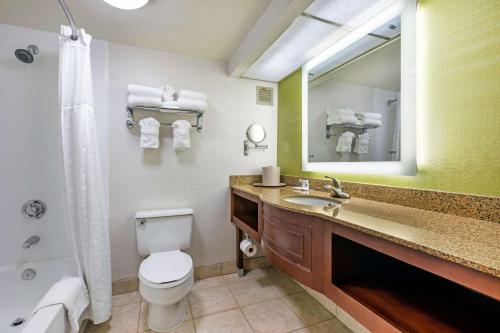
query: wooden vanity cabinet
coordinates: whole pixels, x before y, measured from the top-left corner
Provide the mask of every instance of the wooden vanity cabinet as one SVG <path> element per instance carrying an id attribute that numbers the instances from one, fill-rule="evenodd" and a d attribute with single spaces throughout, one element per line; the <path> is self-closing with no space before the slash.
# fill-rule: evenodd
<path id="1" fill-rule="evenodd" d="M 262 214 L 262 203 L 258 197 L 248 194 L 244 192 L 232 189 L 231 198 L 231 222 L 236 225 L 237 228 L 246 233 L 253 241 L 260 242 L 263 227 Z M 242 237 L 239 235 L 238 239 Z M 239 248 L 239 241 L 238 243 L 238 250 Z"/>
<path id="2" fill-rule="evenodd" d="M 281 270 L 289 275 L 298 281 L 311 288 L 321 292 L 323 288 L 323 262 L 322 258 L 324 249 L 324 228 L 325 222 L 317 218 L 292 212 L 264 204 L 263 207 L 263 219 L 262 248 L 263 252 L 270 261 Z"/>

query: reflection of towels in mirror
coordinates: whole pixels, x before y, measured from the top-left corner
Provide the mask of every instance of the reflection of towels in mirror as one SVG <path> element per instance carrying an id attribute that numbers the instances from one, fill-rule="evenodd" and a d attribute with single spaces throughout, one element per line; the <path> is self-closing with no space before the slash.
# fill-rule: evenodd
<path id="1" fill-rule="evenodd" d="M 361 134 L 357 136 L 354 149 L 353 151 L 358 154 L 364 154 L 368 153 L 368 147 L 370 136 L 368 133 L 364 133 L 366 134 Z"/>
<path id="2" fill-rule="evenodd" d="M 351 132 L 348 131 L 341 134 L 338 139 L 336 150 L 338 152 L 343 153 L 347 152 L 351 152 L 352 142 L 352 141 L 355 136 L 355 134 Z"/>
<path id="3" fill-rule="evenodd" d="M 327 115 L 327 125 L 340 124 L 357 124 L 359 123 L 359 119 L 355 116 L 355 112 L 353 110 L 345 108 L 338 108 L 328 107 L 326 111 Z"/>
<path id="4" fill-rule="evenodd" d="M 361 125 L 373 126 L 378 127 L 382 126 L 382 115 L 379 113 L 356 113 L 356 116 L 359 120 Z"/>

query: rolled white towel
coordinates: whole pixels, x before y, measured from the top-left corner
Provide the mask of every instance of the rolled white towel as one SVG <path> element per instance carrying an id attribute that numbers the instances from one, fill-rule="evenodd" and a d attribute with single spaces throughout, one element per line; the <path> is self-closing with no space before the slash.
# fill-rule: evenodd
<path id="1" fill-rule="evenodd" d="M 191 125 L 188 121 L 184 120 L 177 120 L 172 124 L 173 130 L 173 148 L 177 151 L 183 151 L 191 147 L 190 137 L 190 133 Z"/>
<path id="2" fill-rule="evenodd" d="M 161 107 L 162 103 L 161 97 L 147 97 L 143 96 L 129 95 L 128 98 L 128 104 L 134 106 L 158 107 Z"/>
<path id="3" fill-rule="evenodd" d="M 179 99 L 183 98 L 197 100 L 207 101 L 207 95 L 204 93 L 199 92 L 185 89 L 180 89 L 177 93 L 177 98 Z"/>
<path id="4" fill-rule="evenodd" d="M 154 118 L 148 117 L 150 118 L 144 118 L 139 121 L 140 129 L 141 133 L 140 142 L 140 147 L 142 148 L 157 149 L 159 146 L 159 131 L 160 123 Z"/>
<path id="5" fill-rule="evenodd" d="M 178 107 L 185 110 L 190 110 L 202 112 L 206 112 L 208 107 L 207 102 L 203 100 L 192 99 L 184 98 L 178 98 L 177 102 L 176 100 Z"/>
<path id="6" fill-rule="evenodd" d="M 175 99 L 176 89 L 171 86 L 167 84 L 166 84 L 158 88 L 162 91 L 162 101 L 165 102 L 170 101 L 174 101 Z"/>
<path id="7" fill-rule="evenodd" d="M 88 292 L 87 288 L 82 278 L 78 277 L 68 277 L 56 282 L 47 292 L 36 306 L 32 314 L 33 315 L 40 310 L 44 308 L 58 304 L 62 304 L 67 312 L 72 333 L 78 333 L 80 328 L 80 320 L 83 313 L 86 310 L 90 303 Z"/>
<path id="8" fill-rule="evenodd" d="M 128 87 L 128 94 L 131 95 L 146 97 L 150 97 L 161 98 L 163 93 L 162 89 L 158 88 L 155 88 L 141 85 L 133 84 L 129 84 Z"/>
<path id="9" fill-rule="evenodd" d="M 327 116 L 327 125 L 340 124 L 360 124 L 360 120 L 356 117 L 353 115 L 331 115 Z"/>

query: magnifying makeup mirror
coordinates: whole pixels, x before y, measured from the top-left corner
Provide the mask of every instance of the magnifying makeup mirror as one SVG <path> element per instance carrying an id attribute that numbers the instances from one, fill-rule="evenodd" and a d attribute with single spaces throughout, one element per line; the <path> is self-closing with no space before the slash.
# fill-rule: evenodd
<path id="1" fill-rule="evenodd" d="M 269 145 L 262 145 L 258 144 L 265 140 L 266 136 L 266 132 L 263 126 L 259 124 L 255 123 L 250 125 L 247 129 L 246 134 L 247 140 L 244 140 L 244 155 L 247 156 L 250 149 L 267 149 Z"/>

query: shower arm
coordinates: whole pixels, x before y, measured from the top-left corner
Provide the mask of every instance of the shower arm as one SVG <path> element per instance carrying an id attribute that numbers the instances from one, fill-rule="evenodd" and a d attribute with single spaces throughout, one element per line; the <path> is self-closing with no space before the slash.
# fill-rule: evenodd
<path id="1" fill-rule="evenodd" d="M 78 40 L 78 37 L 75 24 L 71 13 L 69 9 L 64 0 L 58 0 L 58 1 L 62 8 L 69 22 L 72 32 L 71 36 L 70 38 L 75 41 Z"/>

